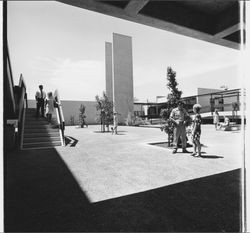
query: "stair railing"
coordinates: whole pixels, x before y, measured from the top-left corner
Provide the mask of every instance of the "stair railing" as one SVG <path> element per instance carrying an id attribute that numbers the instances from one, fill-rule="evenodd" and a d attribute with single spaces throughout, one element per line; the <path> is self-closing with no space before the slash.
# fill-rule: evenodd
<path id="1" fill-rule="evenodd" d="M 24 118 L 25 110 L 27 106 L 27 99 L 26 86 L 22 74 L 20 75 L 19 84 L 15 86 L 14 84 L 12 72 L 8 46 L 4 49 L 5 51 L 5 58 L 6 66 L 4 70 L 4 88 L 5 86 L 4 105 L 5 115 L 4 115 L 6 131 L 5 133 L 9 135 L 10 138 L 6 139 L 6 146 L 9 140 L 11 140 L 11 148 L 20 147 L 23 130 Z M 7 132 L 8 128 L 9 126 L 9 132 Z"/>
<path id="2" fill-rule="evenodd" d="M 4 45 L 3 50 L 3 63 L 4 83 L 3 81 L 4 87 L 3 89 L 4 91 L 4 138 L 3 136 L 4 142 L 4 150 L 6 149 L 7 150 L 15 148 L 16 142 L 16 129 L 18 121 L 17 119 L 16 112 L 16 108 L 14 92 L 14 85 L 12 72 L 11 65 L 10 57 L 9 53 L 7 40 L 6 35 L 3 41 Z M 6 13 L 7 10 L 5 1 L 4 0 L 4 5 L 5 9 L 2 13 Z M 6 24 L 3 25 L 7 28 Z M 5 17 L 7 17 L 6 14 Z"/>
<path id="3" fill-rule="evenodd" d="M 54 95 L 55 101 L 57 102 L 56 107 L 57 118 L 58 118 L 60 132 L 62 144 L 64 147 L 65 143 L 65 135 L 64 137 L 65 124 L 63 112 L 58 90 L 55 90 Z"/>
<path id="4" fill-rule="evenodd" d="M 24 81 L 23 75 L 21 74 L 20 76 L 18 88 L 19 90 L 18 107 L 18 131 L 19 143 L 21 150 L 22 148 L 23 137 L 24 125 L 26 109 L 28 108 L 28 103 L 26 89 L 26 85 Z"/>

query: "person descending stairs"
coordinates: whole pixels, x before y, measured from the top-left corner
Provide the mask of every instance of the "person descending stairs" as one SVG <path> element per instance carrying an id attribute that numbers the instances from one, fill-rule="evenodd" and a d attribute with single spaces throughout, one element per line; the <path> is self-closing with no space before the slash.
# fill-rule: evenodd
<path id="1" fill-rule="evenodd" d="M 59 128 L 52 124 L 52 125 L 43 117 L 36 117 L 36 109 L 34 108 L 28 108 L 25 115 L 24 130 L 23 136 L 21 142 L 21 149 L 33 149 L 52 148 L 56 146 L 62 146 L 61 136 L 60 133 Z"/>

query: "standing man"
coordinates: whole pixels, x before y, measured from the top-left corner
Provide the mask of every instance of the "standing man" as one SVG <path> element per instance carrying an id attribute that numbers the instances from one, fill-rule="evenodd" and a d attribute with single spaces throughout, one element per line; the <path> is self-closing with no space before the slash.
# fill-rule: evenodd
<path id="1" fill-rule="evenodd" d="M 46 93 L 47 92 L 43 91 L 43 85 L 39 85 L 39 91 L 37 91 L 35 96 L 37 104 L 36 115 L 37 118 L 39 115 L 39 111 L 41 107 L 41 116 L 44 117 L 45 117 L 44 113 L 45 103 Z"/>
<path id="2" fill-rule="evenodd" d="M 178 105 L 177 108 L 174 108 L 171 113 L 170 115 L 170 119 L 175 123 L 174 134 L 173 145 L 174 143 L 174 149 L 172 152 L 173 154 L 177 153 L 178 144 L 178 140 L 180 136 L 181 137 L 182 145 L 182 152 L 185 153 L 189 153 L 186 149 L 186 125 L 185 127 L 186 122 L 185 121 L 188 116 L 189 116 L 187 112 L 183 107 L 183 105 L 184 105 L 182 101 L 178 101 Z"/>

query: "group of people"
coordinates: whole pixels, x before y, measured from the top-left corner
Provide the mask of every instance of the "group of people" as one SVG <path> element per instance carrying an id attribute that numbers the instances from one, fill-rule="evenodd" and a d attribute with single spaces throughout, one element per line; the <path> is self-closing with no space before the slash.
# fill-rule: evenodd
<path id="1" fill-rule="evenodd" d="M 171 111 L 170 118 L 174 123 L 174 135 L 173 144 L 174 148 L 172 152 L 173 154 L 177 153 L 178 145 L 179 138 L 181 138 L 182 144 L 182 152 L 185 153 L 189 153 L 186 149 L 187 144 L 186 135 L 186 130 L 187 120 L 189 119 L 189 115 L 185 109 L 184 108 L 184 103 L 180 101 L 179 100 L 178 105 L 178 106 Z M 201 131 L 201 125 L 202 119 L 200 114 L 201 106 L 200 104 L 195 104 L 193 107 L 194 116 L 192 121 L 191 130 L 191 138 L 193 145 L 193 151 L 192 155 L 196 157 L 202 156 L 201 155 L 201 145 L 200 141 Z M 220 127 L 225 127 L 229 126 L 230 122 L 230 120 L 226 115 L 224 118 L 224 123 L 220 123 L 220 121 L 219 114 L 217 109 L 215 109 L 215 111 L 213 115 L 213 121 L 216 130 L 222 128 Z"/>
<path id="2" fill-rule="evenodd" d="M 186 132 L 186 127 L 189 116 L 188 112 L 183 108 L 184 104 L 182 101 L 178 101 L 178 106 L 171 111 L 170 118 L 174 123 L 174 135 L 173 144 L 174 148 L 172 152 L 173 154 L 177 153 L 178 146 L 178 142 L 179 138 L 181 138 L 182 144 L 182 152 L 185 153 L 189 153 L 186 148 L 187 147 Z M 193 151 L 192 156 L 197 157 L 201 156 L 201 145 L 200 141 L 201 129 L 201 116 L 200 114 L 201 106 L 200 104 L 196 104 L 193 106 L 193 110 L 195 114 L 192 123 L 191 138 L 193 145 Z"/>
<path id="3" fill-rule="evenodd" d="M 54 111 L 54 107 L 56 103 L 56 101 L 54 100 L 52 92 L 48 92 L 47 96 L 46 93 L 43 89 L 43 85 L 39 85 L 39 91 L 37 91 L 35 96 L 36 102 L 36 117 L 39 117 L 40 114 L 39 114 L 41 111 L 41 117 L 46 117 L 48 121 L 51 125 L 52 115 Z M 46 113 L 46 116 L 45 115 Z"/>

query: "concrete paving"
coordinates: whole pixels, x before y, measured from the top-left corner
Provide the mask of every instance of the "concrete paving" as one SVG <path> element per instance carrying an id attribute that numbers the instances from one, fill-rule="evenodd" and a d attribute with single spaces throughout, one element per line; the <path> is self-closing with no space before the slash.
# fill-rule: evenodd
<path id="1" fill-rule="evenodd" d="M 113 135 L 110 133 L 99 133 L 100 126 L 89 126 L 89 128 L 66 127 L 65 134 L 78 140 L 78 143 L 73 147 L 67 146 L 66 148 L 60 147 L 56 148 L 60 155 L 74 175 L 82 189 L 86 192 L 91 202 L 95 202 L 161 187 L 181 182 L 224 172 L 242 167 L 243 157 L 242 144 L 242 136 L 240 131 L 228 132 L 220 131 L 216 131 L 212 125 L 202 125 L 202 132 L 201 141 L 204 146 L 202 150 L 204 158 L 195 158 L 187 154 L 182 154 L 180 148 L 178 153 L 173 155 L 169 149 L 163 148 L 148 144 L 151 143 L 164 142 L 167 138 L 166 134 L 159 130 L 161 129 L 120 126 L 118 135 Z M 193 148 L 188 148 L 190 152 Z"/>
<path id="2" fill-rule="evenodd" d="M 118 136 L 110 133 L 99 133 L 100 126 L 88 126 L 90 128 L 66 127 L 67 146 L 48 149 L 21 151 L 14 151 L 5 153 L 5 231 L 20 232 L 42 232 L 129 231 L 200 232 L 204 231 L 211 232 L 240 231 L 241 225 L 241 170 L 243 157 L 242 152 L 242 134 L 238 131 L 227 132 L 223 131 L 216 131 L 212 125 L 202 125 L 203 158 L 196 158 L 182 152 L 172 155 L 171 150 L 148 144 L 166 141 L 166 135 L 157 128 L 119 127 Z"/>

